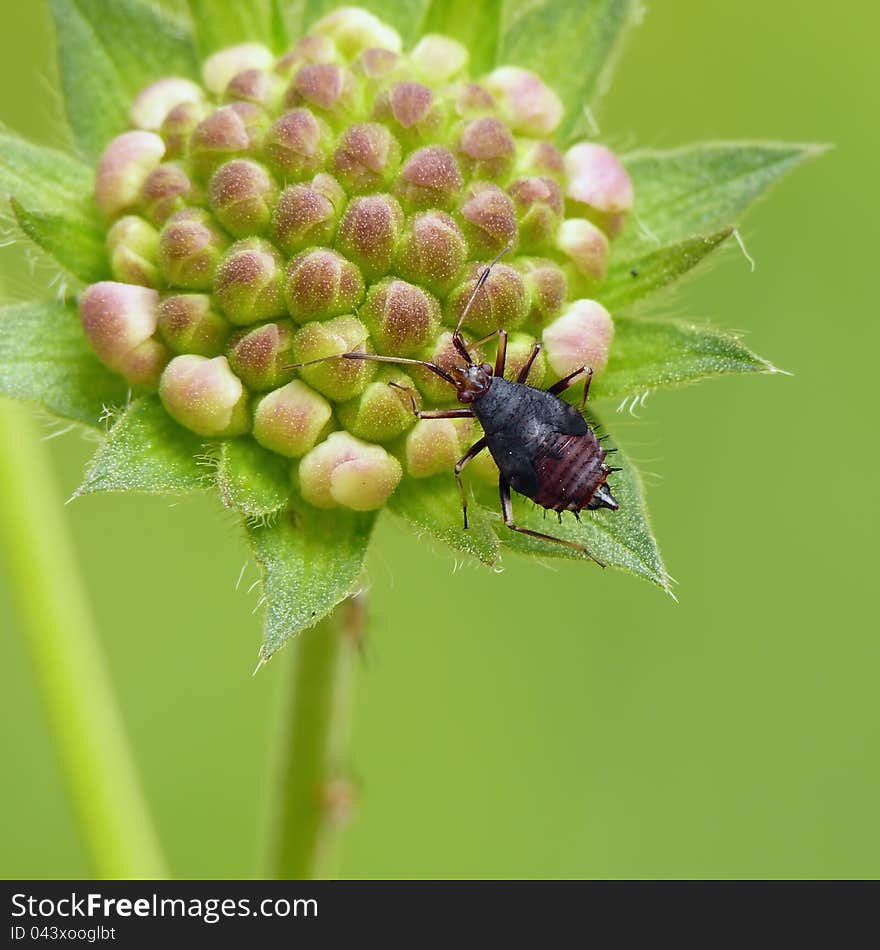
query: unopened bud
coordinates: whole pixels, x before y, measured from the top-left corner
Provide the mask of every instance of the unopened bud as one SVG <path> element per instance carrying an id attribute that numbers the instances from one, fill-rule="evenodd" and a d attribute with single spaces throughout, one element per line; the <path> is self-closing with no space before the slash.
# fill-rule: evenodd
<path id="1" fill-rule="evenodd" d="M 389 126 L 394 134 L 408 150 L 435 139 L 443 122 L 443 114 L 430 88 L 418 82 L 395 82 L 388 91 L 378 96 L 374 110 L 374 117 Z"/>
<path id="2" fill-rule="evenodd" d="M 181 103 L 170 110 L 161 127 L 160 133 L 166 143 L 166 159 L 180 159 L 185 157 L 190 136 L 200 122 L 208 116 L 212 110 L 208 103 L 201 101 Z"/>
<path id="3" fill-rule="evenodd" d="M 331 62 L 338 59 L 338 52 L 332 40 L 327 36 L 315 34 L 307 34 L 299 39 L 275 64 L 275 70 L 278 75 L 289 80 L 302 66 L 311 64 Z"/>
<path id="4" fill-rule="evenodd" d="M 263 391 L 276 388 L 292 378 L 294 370 L 286 369 L 292 361 L 293 324 L 289 321 L 279 321 L 261 325 L 248 331 L 240 331 L 230 342 L 227 354 L 231 368 L 250 390 Z"/>
<path id="5" fill-rule="evenodd" d="M 450 474 L 462 454 L 462 436 L 466 437 L 472 425 L 469 420 L 434 419 L 435 420 L 420 420 L 407 435 L 405 446 L 406 467 L 409 474 L 417 478 L 424 478 L 441 473 Z"/>
<path id="6" fill-rule="evenodd" d="M 322 168 L 329 153 L 331 134 L 325 122 L 317 117 L 308 109 L 297 108 L 284 113 L 266 132 L 263 143 L 264 152 L 268 163 L 274 172 L 282 179 L 297 181 L 310 177 Z"/>
<path id="7" fill-rule="evenodd" d="M 333 172 L 349 193 L 360 194 L 384 190 L 391 184 L 400 163 L 400 145 L 386 127 L 377 123 L 361 123 L 348 127 L 340 139 L 332 159 Z"/>
<path id="8" fill-rule="evenodd" d="M 332 415 L 332 408 L 329 402 L 300 380 L 294 380 L 289 383 L 268 393 L 257 402 L 254 412 L 253 429 L 254 438 L 265 448 L 288 457 L 299 458 L 312 449 L 327 427 Z"/>
<path id="9" fill-rule="evenodd" d="M 519 152 L 516 163 L 516 171 L 523 175 L 535 175 L 552 177 L 557 180 L 561 180 L 564 175 L 565 167 L 563 155 L 553 144 L 547 141 L 533 141 L 525 144 Z"/>
<path id="10" fill-rule="evenodd" d="M 333 177 L 322 173 L 316 176 L 310 184 L 289 185 L 281 194 L 274 211 L 271 229 L 273 240 L 287 255 L 292 255 L 308 247 L 326 245 L 332 242 L 346 198 L 344 191 Z"/>
<path id="11" fill-rule="evenodd" d="M 347 507 L 360 511 L 374 510 L 382 506 L 397 486 L 402 476 L 401 464 L 382 447 L 358 439 L 346 432 L 334 432 L 307 454 L 300 463 L 298 472 L 301 494 L 306 501 L 319 508 Z"/>
<path id="12" fill-rule="evenodd" d="M 553 240 L 563 216 L 564 206 L 561 189 L 554 179 L 547 177 L 530 177 L 517 179 L 507 189 L 514 202 L 518 220 L 520 246 L 522 250 L 529 251 L 539 250 Z"/>
<path id="13" fill-rule="evenodd" d="M 144 218 L 128 215 L 117 220 L 108 233 L 107 242 L 112 273 L 115 279 L 122 282 L 152 287 L 158 286 L 160 279 L 157 263 L 159 234 Z"/>
<path id="14" fill-rule="evenodd" d="M 364 294 L 364 280 L 357 266 L 333 250 L 318 248 L 303 253 L 291 260 L 287 267 L 285 292 L 289 313 L 300 323 L 353 311 L 362 301 Z"/>
<path id="15" fill-rule="evenodd" d="M 197 208 L 188 208 L 175 213 L 165 225 L 160 234 L 159 251 L 159 262 L 162 273 L 169 285 L 194 290 L 210 289 L 213 283 L 215 270 L 227 245 L 227 240 L 209 213 Z"/>
<path id="16" fill-rule="evenodd" d="M 434 296 L 419 287 L 402 280 L 389 278 L 372 286 L 359 312 L 381 352 L 389 352 L 399 355 L 408 355 L 425 346 L 438 331 L 440 323 L 440 307 Z"/>
<path id="17" fill-rule="evenodd" d="M 161 225 L 174 213 L 190 205 L 201 203 L 202 195 L 200 191 L 191 181 L 182 165 L 175 162 L 167 162 L 160 165 L 147 177 L 142 190 L 142 206 L 145 214 L 155 225 Z"/>
<path id="18" fill-rule="evenodd" d="M 366 279 L 371 280 L 387 274 L 391 268 L 405 217 L 397 200 L 389 195 L 371 195 L 353 199 L 349 204 L 340 224 L 336 242 L 338 248 L 359 266 Z"/>
<path id="19" fill-rule="evenodd" d="M 377 377 L 359 396 L 338 406 L 337 413 L 343 426 L 354 435 L 372 442 L 388 442 L 400 436 L 415 423 L 413 400 L 418 398 L 411 379 L 397 370 L 389 368 L 379 370 Z"/>
<path id="20" fill-rule="evenodd" d="M 226 87 L 224 97 L 225 101 L 243 101 L 274 111 L 282 101 L 285 89 L 285 85 L 282 79 L 274 73 L 259 69 L 249 69 L 238 73 L 230 80 Z"/>
<path id="21" fill-rule="evenodd" d="M 464 70 L 468 63 L 469 55 L 466 47 L 453 39 L 437 34 L 429 34 L 422 37 L 411 52 L 409 58 L 411 64 L 418 74 L 427 81 L 436 82 L 445 82 Z"/>
<path id="22" fill-rule="evenodd" d="M 236 159 L 223 165 L 214 173 L 209 185 L 208 194 L 210 205 L 220 223 L 235 237 L 245 237 L 262 233 L 266 230 L 271 219 L 273 207 L 277 193 L 277 187 L 271 177 L 263 166 L 250 160 Z"/>
<path id="23" fill-rule="evenodd" d="M 497 186 L 487 182 L 476 182 L 467 190 L 465 199 L 460 210 L 460 217 L 464 231 L 470 243 L 471 254 L 480 258 L 493 256 L 505 248 L 516 243 L 518 231 L 516 213 L 513 203 L 508 195 Z"/>
<path id="24" fill-rule="evenodd" d="M 249 421 L 247 407 L 248 395 L 241 381 L 233 374 L 225 357 L 218 356 L 211 359 L 193 354 L 175 356 L 163 372 L 159 385 L 159 396 L 166 410 L 177 422 L 202 436 L 211 437 L 241 435 L 249 429 Z"/>
<path id="25" fill-rule="evenodd" d="M 510 66 L 506 66 L 497 69 L 489 75 L 485 83 L 498 101 L 503 115 L 515 131 L 526 135 L 539 136 L 550 136 L 561 122 L 564 110 L 561 100 L 538 76 L 527 70 Z"/>
<path id="26" fill-rule="evenodd" d="M 543 341 L 548 362 L 553 373 L 560 378 L 569 374 L 582 367 L 587 367 L 597 374 L 603 371 L 607 363 L 614 331 L 613 323 L 607 310 L 598 302 L 584 299 L 573 302 L 560 317 L 544 329 Z"/>
<path id="27" fill-rule="evenodd" d="M 365 352 L 369 333 L 363 323 L 353 316 L 342 316 L 329 320 L 312 322 L 300 328 L 293 338 L 293 354 L 296 362 L 306 362 L 349 352 Z M 364 390 L 375 374 L 376 366 L 375 362 L 363 360 L 333 359 L 299 368 L 299 373 L 310 385 L 332 400 L 342 402 L 353 398 Z"/>
<path id="28" fill-rule="evenodd" d="M 448 149 L 438 146 L 428 146 L 418 150 L 408 157 L 399 175 L 396 187 L 398 196 L 407 208 L 414 210 L 432 208 L 451 209 L 463 184 L 462 176 L 454 156 Z"/>
<path id="29" fill-rule="evenodd" d="M 459 154 L 463 168 L 470 177 L 497 179 L 505 176 L 513 165 L 516 149 L 513 137 L 505 124 L 496 118 L 485 117 L 472 120 L 464 126 L 459 139 Z"/>
<path id="30" fill-rule="evenodd" d="M 423 286 L 436 295 L 443 297 L 454 287 L 462 272 L 468 253 L 467 241 L 452 217 L 441 211 L 433 210 L 417 214 L 412 218 L 400 244 L 396 266 L 398 274 L 405 279 Z"/>
<path id="31" fill-rule="evenodd" d="M 243 71 L 252 69 L 269 70 L 274 66 L 274 56 L 268 48 L 258 43 L 252 42 L 223 49 L 208 57 L 204 62 L 202 68 L 202 76 L 205 86 L 213 93 L 218 96 L 223 93 L 232 78 Z"/>
<path id="32" fill-rule="evenodd" d="M 189 141 L 188 157 L 193 168 L 202 177 L 207 178 L 223 163 L 252 151 L 258 138 L 262 135 L 268 121 L 264 112 L 258 107 L 246 102 L 236 102 L 217 109 L 204 119 L 193 131 Z"/>
<path id="33" fill-rule="evenodd" d="M 454 111 L 463 119 L 470 119 L 491 114 L 496 110 L 496 104 L 493 96 L 484 86 L 471 82 L 465 82 L 454 87 L 452 91 Z"/>
<path id="34" fill-rule="evenodd" d="M 358 71 L 369 81 L 369 89 L 374 90 L 388 77 L 396 70 L 400 61 L 400 55 L 390 50 L 377 47 L 374 47 L 363 51 L 358 59 L 356 66 Z"/>
<path id="35" fill-rule="evenodd" d="M 529 309 L 529 301 L 522 277 L 514 268 L 501 263 L 496 263 L 473 299 L 463 326 L 476 335 L 481 337 L 500 329 L 514 329 L 524 321 Z M 451 325 L 457 324 L 477 286 L 479 279 L 486 269 L 484 264 L 472 266 L 469 279 L 457 287 L 447 299 L 446 310 L 447 322 Z"/>
<path id="36" fill-rule="evenodd" d="M 221 354 L 231 330 L 229 323 L 213 309 L 211 297 L 204 294 L 180 294 L 166 298 L 159 307 L 158 327 L 164 341 L 173 352 L 179 354 L 194 353 L 202 356 L 213 357 Z"/>
<path id="37" fill-rule="evenodd" d="M 536 342 L 535 338 L 525 333 L 518 333 L 509 335 L 506 353 L 504 377 L 510 380 L 516 380 L 532 353 Z M 539 389 L 543 387 L 547 371 L 547 359 L 542 349 L 533 362 L 526 381 L 529 385 Z"/>
<path id="38" fill-rule="evenodd" d="M 214 287 L 214 295 L 220 307 L 232 323 L 239 325 L 247 325 L 285 315 L 285 305 L 283 292 L 284 272 L 284 262 L 272 244 L 259 238 L 248 238 L 235 243 L 218 266 Z"/>
<path id="39" fill-rule="evenodd" d="M 633 208 L 634 194 L 631 178 L 614 153 L 604 146 L 588 143 L 582 143 L 572 147 L 565 153 L 566 189 L 567 197 L 597 213 L 598 222 L 609 234 L 614 235 L 622 228 L 627 213 Z"/>
<path id="40" fill-rule="evenodd" d="M 297 73 L 286 94 L 285 101 L 289 107 L 301 105 L 320 111 L 328 119 L 333 121 L 340 120 L 350 113 L 356 104 L 356 85 L 350 72 L 337 64 L 320 63 L 302 67 Z"/>
<path id="41" fill-rule="evenodd" d="M 592 222 L 585 219 L 571 218 L 564 221 L 557 232 L 556 241 L 558 248 L 571 260 L 578 272 L 597 281 L 603 278 L 606 270 L 609 252 L 609 242 L 604 232 Z"/>
<path id="42" fill-rule="evenodd" d="M 567 297 L 567 279 L 562 269 L 553 261 L 538 259 L 520 258 L 517 263 L 522 274 L 530 303 L 528 319 L 539 326 L 543 326 L 558 315 Z"/>
<path id="43" fill-rule="evenodd" d="M 158 80 L 142 90 L 136 98 L 130 110 L 131 124 L 136 128 L 149 131 L 158 131 L 173 108 L 183 103 L 200 103 L 204 101 L 204 92 L 201 87 L 187 79 L 171 77 Z"/>
<path id="44" fill-rule="evenodd" d="M 399 53 L 402 48 L 402 40 L 397 31 L 363 8 L 355 7 L 341 7 L 323 18 L 313 25 L 312 32 L 331 38 L 342 55 L 349 59 L 353 59 L 364 50 L 374 47 L 384 48 Z"/>
<path id="45" fill-rule="evenodd" d="M 165 144 L 159 136 L 151 132 L 141 131 L 130 131 L 122 134 L 111 141 L 100 158 L 95 181 L 95 198 L 99 208 L 106 218 L 111 219 L 127 210 L 136 208 L 140 201 L 142 187 L 148 176 L 160 163 L 165 151 Z"/>

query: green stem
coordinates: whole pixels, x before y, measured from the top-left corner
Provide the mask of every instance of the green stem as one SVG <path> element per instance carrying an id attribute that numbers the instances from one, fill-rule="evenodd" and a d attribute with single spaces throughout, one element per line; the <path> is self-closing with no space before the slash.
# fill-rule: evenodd
<path id="1" fill-rule="evenodd" d="M 272 808 L 267 851 L 269 876 L 280 879 L 315 879 L 333 876 L 335 868 L 335 846 L 351 806 L 352 787 L 345 774 L 351 715 L 354 674 L 366 614 L 362 595 L 348 599 L 318 626 L 301 634 L 287 650 L 285 675 L 280 706 L 278 757 L 276 773 L 275 801 Z"/>
<path id="2" fill-rule="evenodd" d="M 0 399 L 0 546 L 35 676 L 75 816 L 83 837 L 94 876 L 102 878 L 153 878 L 166 876 L 166 869 L 142 792 L 86 597 L 79 583 L 75 553 L 62 515 L 48 457 L 36 427 L 25 410 Z"/>

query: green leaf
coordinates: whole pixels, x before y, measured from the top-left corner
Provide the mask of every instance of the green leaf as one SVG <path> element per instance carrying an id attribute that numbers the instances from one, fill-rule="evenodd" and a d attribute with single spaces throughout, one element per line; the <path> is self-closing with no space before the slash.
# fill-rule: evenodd
<path id="1" fill-rule="evenodd" d="M 260 42 L 277 52 L 285 51 L 288 43 L 287 25 L 290 21 L 285 7 L 289 5 L 291 18 L 296 16 L 300 3 L 286 4 L 278 0 L 187 0 L 199 49 L 204 57 L 222 48 L 246 42 Z"/>
<path id="2" fill-rule="evenodd" d="M 71 218 L 67 216 L 50 212 L 32 212 L 24 208 L 18 200 L 12 198 L 11 205 L 17 222 L 23 233 L 71 275 L 86 284 L 96 282 L 110 276 L 103 229 L 96 221 Z"/>
<path id="3" fill-rule="evenodd" d="M 468 530 L 463 529 L 461 500 L 453 474 L 449 472 L 425 479 L 405 478 L 390 498 L 389 505 L 392 510 L 418 529 L 428 532 L 436 538 L 491 566 L 497 561 L 498 543 L 490 518 L 485 509 L 475 503 L 468 505 Z"/>
<path id="4" fill-rule="evenodd" d="M 242 438 L 222 442 L 217 465 L 216 482 L 224 506 L 235 508 L 248 518 L 263 518 L 276 512 L 286 506 L 291 492 L 290 473 L 291 464 L 289 460 L 264 449 L 251 438 Z"/>
<path id="5" fill-rule="evenodd" d="M 470 75 L 477 77 L 491 70 L 495 64 L 498 53 L 499 39 L 503 3 L 499 0 L 484 0 L 478 3 L 471 0 L 431 0 L 420 33 L 441 33 L 459 40 L 467 47 L 470 53 Z"/>
<path id="6" fill-rule="evenodd" d="M 214 461 L 205 458 L 205 449 L 200 438 L 177 424 L 167 414 L 157 396 L 151 395 L 134 400 L 117 418 L 89 465 L 77 495 L 103 491 L 135 491 L 149 493 L 181 494 L 209 487 L 214 465 Z"/>
<path id="7" fill-rule="evenodd" d="M 615 243 L 615 254 L 624 259 L 636 253 L 685 240 L 696 234 L 709 234 L 733 225 L 744 211 L 785 174 L 804 160 L 821 154 L 825 149 L 816 145 L 743 142 L 695 145 L 669 151 L 637 151 L 621 157 L 633 180 L 636 198 L 635 210 L 624 232 Z"/>
<path id="8" fill-rule="evenodd" d="M 616 317 L 633 309 L 648 296 L 673 283 L 697 265 L 728 238 L 733 232 L 733 228 L 726 228 L 711 235 L 692 237 L 680 242 L 641 253 L 622 259 L 615 253 L 608 273 L 597 294 L 598 298 Z"/>
<path id="9" fill-rule="evenodd" d="M 660 388 L 669 388 L 714 376 L 745 373 L 773 373 L 778 371 L 773 365 L 750 351 L 734 335 L 709 327 L 678 320 L 653 317 L 620 317 L 615 319 L 615 337 L 607 368 L 591 389 L 591 398 L 597 399 L 636 396 Z"/>
<path id="10" fill-rule="evenodd" d="M 611 475 L 608 482 L 621 507 L 616 513 L 606 509 L 582 512 L 580 524 L 569 514 L 565 514 L 560 525 L 552 512 L 545 517 L 544 509 L 532 508 L 532 502 L 514 494 L 514 517 L 517 525 L 556 536 L 586 546 L 594 556 L 605 564 L 647 579 L 668 591 L 670 583 L 648 520 L 641 479 L 632 462 L 619 451 L 612 456 L 614 465 L 621 466 L 623 470 Z M 532 538 L 512 531 L 502 523 L 497 523 L 497 529 L 504 549 L 524 554 L 587 560 L 587 556 L 565 546 Z"/>
<path id="11" fill-rule="evenodd" d="M 247 524 L 246 530 L 253 553 L 262 570 L 266 619 L 261 658 L 265 661 L 292 636 L 317 623 L 357 588 L 376 513 L 359 513 L 342 509 L 322 511 L 295 499 L 292 508 L 285 510 L 273 521 L 259 525 Z"/>
<path id="12" fill-rule="evenodd" d="M 512 64 L 530 69 L 542 77 L 560 96 L 565 106 L 565 114 L 558 133 L 562 141 L 567 141 L 590 129 L 592 121 L 587 111 L 605 91 L 627 27 L 635 21 L 640 6 L 637 0 L 539 0 L 528 4 L 509 4 L 510 12 L 506 14 L 497 57 L 498 64 Z M 464 9 L 474 4 L 461 3 Z"/>
<path id="13" fill-rule="evenodd" d="M 127 128 L 130 104 L 138 91 L 163 76 L 198 78 L 198 64 L 194 42 L 183 26 L 166 16 L 156 6 L 138 0 L 48 0 L 57 34 L 59 68 L 67 115 L 72 129 L 77 150 L 92 161 L 98 157 L 110 139 Z"/>
<path id="14" fill-rule="evenodd" d="M 123 403 L 126 397 L 127 384 L 101 364 L 90 348 L 81 328 L 75 304 L 35 301 L 0 307 L 0 393 L 38 405 L 50 413 L 71 421 L 96 427 L 106 407 Z"/>

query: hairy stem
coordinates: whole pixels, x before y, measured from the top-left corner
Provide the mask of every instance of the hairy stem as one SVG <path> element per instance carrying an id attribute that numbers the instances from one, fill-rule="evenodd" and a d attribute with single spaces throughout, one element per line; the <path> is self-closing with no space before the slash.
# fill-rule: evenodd
<path id="1" fill-rule="evenodd" d="M 280 709 L 275 797 L 270 814 L 267 873 L 277 879 L 319 879 L 333 876 L 335 869 L 335 847 L 352 802 L 352 787 L 346 776 L 347 754 L 355 667 L 365 621 L 364 595 L 357 595 L 340 604 L 330 617 L 311 630 L 304 631 L 288 649 Z"/>
<path id="2" fill-rule="evenodd" d="M 0 549 L 46 715 L 64 779 L 94 875 L 101 878 L 153 878 L 166 876 L 166 869 L 140 785 L 85 594 L 79 582 L 75 553 L 61 512 L 46 451 L 39 441 L 39 432 L 25 410 L 0 399 Z"/>

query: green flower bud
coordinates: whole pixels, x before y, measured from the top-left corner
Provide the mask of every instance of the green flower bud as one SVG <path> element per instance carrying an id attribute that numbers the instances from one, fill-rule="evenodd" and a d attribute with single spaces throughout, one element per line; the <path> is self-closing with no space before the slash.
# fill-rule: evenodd
<path id="1" fill-rule="evenodd" d="M 280 76 L 261 69 L 246 69 L 232 77 L 226 87 L 224 94 L 224 101 L 233 102 L 237 101 L 246 102 L 274 111 L 282 101 L 286 86 Z"/>
<path id="2" fill-rule="evenodd" d="M 418 150 L 409 156 L 400 172 L 396 185 L 396 194 L 408 210 L 416 210 L 434 208 L 449 210 L 454 206 L 459 191 L 464 183 L 461 172 L 452 153 L 446 148 L 438 146 L 428 146 Z"/>
<path id="3" fill-rule="evenodd" d="M 297 322 L 323 318 L 353 311 L 362 301 L 364 294 L 364 282 L 358 267 L 334 251 L 322 248 L 316 248 L 298 255 L 288 264 L 286 278 L 286 295 L 288 310 Z"/>
<path id="4" fill-rule="evenodd" d="M 609 250 L 608 239 L 602 230 L 590 221 L 583 219 L 570 218 L 564 221 L 557 232 L 556 241 L 558 249 L 569 258 L 578 272 L 583 275 L 598 281 L 604 277 L 607 265 Z"/>
<path id="5" fill-rule="evenodd" d="M 373 47 L 362 52 L 358 58 L 356 65 L 356 71 L 366 79 L 367 91 L 374 92 L 383 85 L 383 81 L 392 75 L 398 67 L 401 59 L 400 55 L 390 50 L 377 47 Z"/>
<path id="6" fill-rule="evenodd" d="M 185 157 L 190 136 L 200 122 L 208 116 L 212 110 L 208 103 L 201 101 L 181 103 L 170 110 L 162 124 L 160 133 L 165 142 L 166 148 L 165 158 L 171 160 Z"/>
<path id="7" fill-rule="evenodd" d="M 516 152 L 515 142 L 507 126 L 496 118 L 485 117 L 475 119 L 467 123 L 462 130 L 458 142 L 458 152 L 462 167 L 471 178 L 480 178 L 499 179 L 506 175 L 512 167 Z"/>
<path id="8" fill-rule="evenodd" d="M 289 320 L 265 324 L 248 331 L 239 331 L 230 342 L 227 355 L 231 368 L 251 391 L 263 391 L 276 388 L 292 378 L 293 371 L 286 368 L 292 361 L 292 344 L 294 328 Z"/>
<path id="9" fill-rule="evenodd" d="M 471 420 L 434 419 L 418 421 L 407 436 L 405 446 L 406 469 L 410 475 L 417 478 L 425 478 L 433 475 L 452 471 L 463 451 L 463 443 L 467 440 L 473 425 Z"/>
<path id="10" fill-rule="evenodd" d="M 366 279 L 374 279 L 386 275 L 391 268 L 404 222 L 404 216 L 398 201 L 389 195 L 372 195 L 353 199 L 349 204 L 340 224 L 336 242 L 338 249 L 358 265 Z"/>
<path id="11" fill-rule="evenodd" d="M 549 367 L 556 376 L 561 378 L 584 366 L 591 369 L 598 375 L 603 371 L 607 363 L 614 331 L 613 323 L 609 314 L 601 304 L 592 300 L 577 300 L 570 304 L 561 316 L 544 329 L 542 338 Z"/>
<path id="12" fill-rule="evenodd" d="M 517 262 L 523 278 L 530 304 L 528 319 L 537 326 L 543 326 L 558 315 L 567 297 L 567 279 L 562 269 L 552 261 L 539 259 L 522 258 Z"/>
<path id="13" fill-rule="evenodd" d="M 505 364 L 505 378 L 515 380 L 531 355 L 536 339 L 528 334 L 518 332 L 510 335 L 508 341 Z M 547 372 L 547 358 L 542 349 L 532 364 L 527 380 L 528 384 L 539 389 L 543 388 Z"/>
<path id="14" fill-rule="evenodd" d="M 339 65 L 326 63 L 303 66 L 296 74 L 286 94 L 285 101 L 288 107 L 305 106 L 320 113 L 331 123 L 340 123 L 356 109 L 356 84 L 351 73 Z"/>
<path id="15" fill-rule="evenodd" d="M 401 464 L 381 446 L 362 441 L 345 432 L 334 432 L 307 454 L 298 465 L 298 477 L 300 490 L 304 499 L 318 508 L 346 507 L 361 511 L 373 510 L 382 507 L 397 486 L 402 476 Z"/>
<path id="16" fill-rule="evenodd" d="M 221 309 L 232 323 L 239 325 L 247 325 L 285 315 L 285 306 L 283 290 L 284 276 L 284 261 L 272 244 L 259 238 L 248 238 L 237 242 L 232 246 L 218 266 L 214 286 L 214 295 Z"/>
<path id="17" fill-rule="evenodd" d="M 379 282 L 370 288 L 365 302 L 359 312 L 381 352 L 391 352 L 406 356 L 425 346 L 437 333 L 440 323 L 440 307 L 436 299 L 422 288 L 399 279 L 390 278 Z"/>
<path id="18" fill-rule="evenodd" d="M 182 166 L 177 163 L 166 162 L 160 165 L 148 176 L 143 185 L 141 199 L 145 215 L 156 225 L 161 225 L 173 214 L 190 205 L 201 203 L 202 197 L 201 191 L 193 184 Z"/>
<path id="19" fill-rule="evenodd" d="M 270 168 L 282 179 L 296 181 L 311 177 L 322 169 L 329 153 L 331 138 L 331 133 L 325 122 L 306 109 L 296 108 L 285 113 L 268 128 L 263 141 L 263 150 Z"/>
<path id="20" fill-rule="evenodd" d="M 474 298 L 463 327 L 480 338 L 499 329 L 513 330 L 524 322 L 529 310 L 530 304 L 522 276 L 512 267 L 497 262 L 478 293 Z M 446 322 L 450 325 L 456 325 L 474 292 L 485 265 L 474 265 L 467 280 L 456 288 L 448 298 L 445 309 Z"/>
<path id="21" fill-rule="evenodd" d="M 220 166 L 209 181 L 208 198 L 214 214 L 227 231 L 236 237 L 246 237 L 263 233 L 270 223 L 278 190 L 276 184 L 262 165 L 249 160 L 237 159 Z"/>
<path id="22" fill-rule="evenodd" d="M 326 174 L 318 174 L 310 184 L 289 185 L 281 194 L 274 211 L 271 229 L 272 239 L 286 254 L 291 255 L 315 245 L 325 245 L 332 242 L 346 199 L 345 193 L 333 177 Z"/>
<path id="23" fill-rule="evenodd" d="M 213 310 L 211 297 L 204 294 L 181 294 L 168 297 L 159 306 L 158 325 L 161 336 L 172 352 L 179 354 L 194 353 L 202 356 L 213 357 L 221 354 L 231 331 L 231 327 L 223 317 Z"/>
<path id="24" fill-rule="evenodd" d="M 207 58 L 202 67 L 202 76 L 204 84 L 211 93 L 218 96 L 224 92 L 228 84 L 237 74 L 249 69 L 270 70 L 274 64 L 274 56 L 269 49 L 258 43 L 251 42 L 238 45 L 220 50 Z"/>
<path id="25" fill-rule="evenodd" d="M 174 214 L 165 225 L 160 234 L 159 249 L 159 265 L 166 282 L 172 286 L 195 290 L 210 289 L 213 283 L 215 270 L 227 245 L 227 239 L 208 213 L 199 208 L 188 208 Z"/>
<path id="26" fill-rule="evenodd" d="M 564 108 L 558 96 L 536 75 L 527 70 L 511 66 L 506 66 L 495 70 L 486 80 L 486 85 L 496 98 L 506 120 L 515 131 L 526 135 L 545 136 L 553 133 L 562 119 Z"/>
<path id="27" fill-rule="evenodd" d="M 359 194 L 386 190 L 392 183 L 400 162 L 400 145 L 386 127 L 377 123 L 361 123 L 348 127 L 339 140 L 331 162 L 334 174 L 349 193 Z"/>
<path id="28" fill-rule="evenodd" d="M 197 175 L 207 178 L 222 164 L 234 158 L 242 157 L 255 150 L 257 141 L 261 139 L 268 121 L 265 113 L 258 107 L 246 102 L 236 102 L 217 109 L 200 122 L 193 131 L 189 140 L 188 157 L 192 168 Z"/>
<path id="29" fill-rule="evenodd" d="M 496 104 L 492 95 L 485 87 L 473 82 L 464 82 L 452 88 L 449 93 L 455 113 L 463 119 L 471 119 L 493 114 L 496 110 Z"/>
<path id="30" fill-rule="evenodd" d="M 254 411 L 253 434 L 257 442 L 269 450 L 291 458 L 301 457 L 311 450 L 326 430 L 332 415 L 332 408 L 329 402 L 300 380 L 295 380 L 259 398 Z"/>
<path id="31" fill-rule="evenodd" d="M 563 155 L 552 143 L 545 141 L 528 141 L 520 144 L 515 169 L 521 175 L 534 175 L 551 177 L 558 181 L 563 179 L 565 168 Z"/>
<path id="32" fill-rule="evenodd" d="M 354 435 L 372 442 L 388 442 L 400 436 L 416 422 L 413 410 L 413 398 L 418 402 L 412 379 L 395 369 L 383 368 L 378 371 L 376 379 L 357 397 L 338 406 L 337 413 L 343 426 Z"/>
<path id="33" fill-rule="evenodd" d="M 200 435 L 208 437 L 230 436 L 244 434 L 249 429 L 249 415 L 247 409 L 248 394 L 241 382 L 232 372 L 225 357 L 220 355 L 212 359 L 193 354 L 175 356 L 163 371 L 159 386 L 159 395 L 166 410 L 179 423 Z"/>
<path id="34" fill-rule="evenodd" d="M 552 242 L 557 232 L 563 216 L 564 204 L 561 190 L 556 181 L 548 177 L 530 177 L 517 179 L 506 189 L 513 200 L 518 220 L 520 249 L 527 251 L 540 250 Z"/>
<path id="35" fill-rule="evenodd" d="M 373 114 L 377 120 L 388 125 L 394 135 L 408 150 L 437 140 L 444 122 L 444 115 L 431 89 L 419 83 L 413 82 L 398 82 L 393 84 L 389 90 L 378 97 Z"/>
<path id="36" fill-rule="evenodd" d="M 447 296 L 460 278 L 468 255 L 467 241 L 452 217 L 441 211 L 433 210 L 413 215 L 400 242 L 396 265 L 396 270 L 399 275 L 412 283 L 420 284 L 439 297 Z"/>
<path id="37" fill-rule="evenodd" d="M 510 197 L 496 185 L 486 182 L 476 182 L 467 189 L 459 214 L 463 230 L 469 242 L 472 257 L 483 258 L 491 258 L 507 247 L 516 243 L 518 233 L 516 212 Z"/>
<path id="38" fill-rule="evenodd" d="M 161 281 L 157 263 L 159 233 L 146 221 L 138 216 L 129 215 L 117 220 L 106 236 L 112 273 L 116 280 L 131 284 L 138 284 L 149 287 L 157 287 Z"/>
<path id="39" fill-rule="evenodd" d="M 615 154 L 604 146 L 588 143 L 582 143 L 572 147 L 565 153 L 566 194 L 580 211 L 590 217 L 608 233 L 613 236 L 621 230 L 627 214 L 633 206 L 634 196 L 632 181 Z"/>
<path id="40" fill-rule="evenodd" d="M 312 33 L 302 37 L 275 63 L 275 73 L 289 81 L 302 66 L 319 63 L 333 62 L 339 59 L 339 53 L 334 43 L 329 37 Z"/>
<path id="41" fill-rule="evenodd" d="M 356 7 L 341 7 L 320 20 L 311 28 L 313 32 L 331 38 L 342 55 L 349 59 L 353 59 L 360 53 L 368 48 L 379 47 L 398 53 L 402 50 L 401 36 L 395 30 L 364 9 Z"/>
<path id="42" fill-rule="evenodd" d="M 328 320 L 308 323 L 295 333 L 293 341 L 293 351 L 294 361 L 299 363 L 348 352 L 365 352 L 370 333 L 361 321 L 353 316 L 347 315 Z M 299 373 L 311 386 L 332 400 L 342 402 L 352 399 L 363 391 L 376 374 L 376 364 L 369 361 L 338 359 L 301 367 Z"/>
<path id="43" fill-rule="evenodd" d="M 421 38 L 410 54 L 409 61 L 422 80 L 433 82 L 447 82 L 465 69 L 469 58 L 467 48 L 460 43 L 447 37 L 436 34 L 428 34 Z"/>
<path id="44" fill-rule="evenodd" d="M 136 208 L 140 201 L 142 188 L 148 176 L 159 164 L 165 152 L 165 144 L 159 136 L 147 131 L 134 131 L 124 133 L 111 141 L 100 158 L 96 175 L 94 195 L 99 209 L 107 219 L 111 219 L 126 211 Z"/>
<path id="45" fill-rule="evenodd" d="M 205 97 L 203 89 L 188 79 L 171 77 L 161 79 L 142 90 L 136 98 L 130 110 L 130 122 L 135 128 L 148 131 L 159 131 L 172 109 L 183 103 L 202 103 Z"/>

